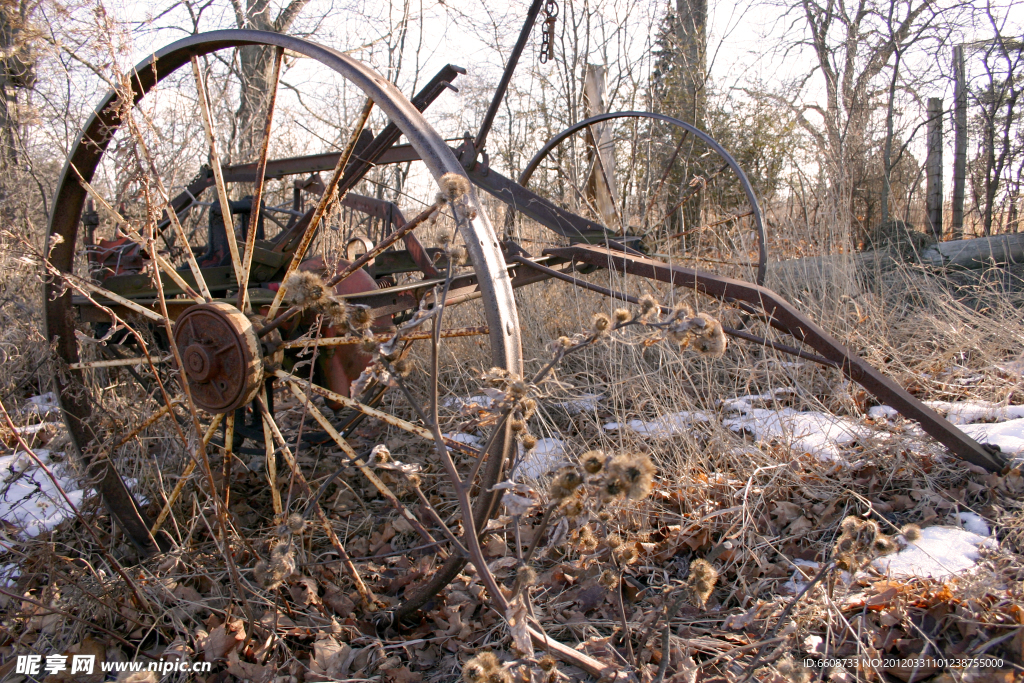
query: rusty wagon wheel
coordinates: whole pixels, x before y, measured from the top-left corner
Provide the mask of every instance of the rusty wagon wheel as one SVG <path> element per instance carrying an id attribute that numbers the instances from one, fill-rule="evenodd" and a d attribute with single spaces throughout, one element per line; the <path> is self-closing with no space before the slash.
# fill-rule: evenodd
<path id="1" fill-rule="evenodd" d="M 583 120 L 556 135 L 533 156 L 518 177 L 518 184 L 534 190 L 560 207 L 605 227 L 614 240 L 669 262 L 763 285 L 767 258 L 762 214 L 750 181 L 731 154 L 706 133 L 685 122 L 665 115 L 638 111 L 605 113 Z M 509 212 L 505 220 L 506 232 L 528 245 L 537 245 L 537 251 L 560 240 L 556 234 L 528 223 L 516 225 L 515 212 Z M 566 225 L 560 238 L 600 244 L 605 231 L 577 231 Z"/>
<path id="2" fill-rule="evenodd" d="M 178 478 L 177 492 L 194 468 L 207 477 L 201 485 L 215 494 L 209 456 L 218 453 L 230 461 L 236 412 L 248 408 L 269 442 L 288 455 L 271 403 L 270 380 L 287 396 L 294 396 L 352 460 L 357 454 L 308 396 L 316 392 L 334 404 L 430 441 L 426 428 L 394 417 L 390 403 L 378 409 L 306 381 L 310 376 L 291 374 L 281 355 L 300 347 L 352 348 L 353 340 L 323 329 L 288 344 L 289 324 L 295 337 L 310 328 L 284 321 L 290 304 L 282 281 L 315 246 L 327 248 L 315 231 L 337 217 L 333 189 L 349 190 L 372 172 L 371 150 L 385 151 L 403 134 L 434 180 L 420 183 L 428 205 L 444 174 L 466 175 L 449 148 L 399 90 L 368 67 L 339 52 L 296 37 L 256 31 L 232 30 L 191 36 L 158 51 L 122 79 L 123 90 L 108 92 L 86 125 L 64 168 L 49 228 L 49 280 L 45 287 L 46 334 L 63 365 L 56 381 L 69 434 L 113 519 L 143 553 L 172 545 L 174 517 L 155 535 L 153 513 L 167 514 L 175 493 L 163 487 L 163 473 Z M 205 247 L 189 242 L 197 218 L 170 200 L 171 188 L 189 185 L 181 170 L 209 162 L 215 173 L 206 207 L 233 206 L 239 201 L 216 171 L 222 168 L 215 135 L 218 100 L 230 87 L 204 81 L 215 53 L 257 47 L 270 51 L 278 76 L 285 53 L 321 67 L 313 87 L 341 102 L 350 96 L 366 102 L 359 118 L 337 123 L 344 149 L 318 205 L 283 227 L 276 238 L 256 239 L 258 219 L 216 254 L 212 238 Z M 450 301 L 477 302 L 444 319 L 454 338 L 466 329 L 487 336 L 489 343 L 475 343 L 480 366 L 522 371 L 518 323 L 510 282 L 493 229 L 473 190 L 468 191 L 458 234 L 472 264 L 451 281 Z M 392 315 L 430 306 L 443 280 L 424 280 L 378 290 L 374 284 L 346 287 L 362 278 L 358 269 L 335 289 L 339 297 L 368 308 L 372 318 L 386 327 Z M 159 158 L 147 117 L 183 109 L 177 120 L 195 132 L 175 155 Z M 476 518 L 484 523 L 495 494 L 490 492 L 513 441 L 505 431 L 494 443 L 482 468 Z M 266 169 L 268 142 L 264 142 L 250 165 L 251 207 L 264 207 L 263 198 L 289 191 L 272 187 Z M 344 261 L 332 270 L 337 251 L 323 254 L 326 277 L 344 278 Z M 264 141 L 272 139 L 276 94 L 264 111 Z M 226 434 L 220 449 L 209 443 L 219 423 Z M 376 139 L 370 130 L 371 111 L 381 111 Z M 150 450 L 165 457 L 164 464 L 149 457 Z M 137 501 L 144 496 L 151 503 L 148 511 Z M 87 199 L 97 212 L 85 211 Z"/>

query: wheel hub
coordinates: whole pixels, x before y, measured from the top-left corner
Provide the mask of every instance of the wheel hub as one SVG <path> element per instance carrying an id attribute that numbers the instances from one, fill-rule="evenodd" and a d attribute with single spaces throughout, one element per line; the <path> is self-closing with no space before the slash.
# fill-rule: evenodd
<path id="1" fill-rule="evenodd" d="M 175 324 L 174 335 L 178 348 L 183 350 L 183 370 L 194 402 L 199 408 L 212 413 L 227 413 L 248 404 L 255 396 L 261 382 L 263 361 L 259 340 L 251 321 L 239 310 L 225 303 L 193 305 L 181 314 Z"/>

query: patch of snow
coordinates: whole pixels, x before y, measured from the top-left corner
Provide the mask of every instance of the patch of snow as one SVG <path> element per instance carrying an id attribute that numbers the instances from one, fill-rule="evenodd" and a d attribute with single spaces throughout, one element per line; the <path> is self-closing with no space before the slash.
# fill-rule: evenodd
<path id="1" fill-rule="evenodd" d="M 586 393 L 576 398 L 563 401 L 552 402 L 552 405 L 559 407 L 565 410 L 570 414 L 577 414 L 583 412 L 592 412 L 597 410 L 599 402 L 604 399 L 604 394 Z"/>
<path id="2" fill-rule="evenodd" d="M 475 404 L 483 408 L 490 408 L 494 402 L 499 400 L 504 397 L 504 393 L 496 389 L 486 388 L 479 394 L 475 394 L 465 398 L 457 396 L 449 397 L 442 401 L 441 405 L 447 408 L 460 409 Z"/>
<path id="3" fill-rule="evenodd" d="M 935 401 L 925 401 L 926 405 L 942 415 L 953 424 L 960 425 L 966 425 L 982 421 L 999 422 L 1024 418 L 1024 405 L 1002 405 L 985 401 L 969 401 L 957 402 Z"/>
<path id="4" fill-rule="evenodd" d="M 736 432 L 749 431 L 762 441 L 777 439 L 789 441 L 793 449 L 811 454 L 822 460 L 842 461 L 841 448 L 867 436 L 871 432 L 851 419 L 812 411 L 800 412 L 790 408 L 774 409 L 751 409 L 738 417 L 723 419 L 723 425 Z"/>
<path id="5" fill-rule="evenodd" d="M 708 422 L 712 420 L 708 414 L 701 411 L 681 411 L 648 421 L 640 420 L 632 420 L 625 423 L 611 422 L 604 425 L 605 430 L 611 431 L 627 429 L 642 436 L 649 436 L 655 438 L 667 438 L 684 433 L 696 422 Z"/>
<path id="6" fill-rule="evenodd" d="M 753 395 L 747 395 L 725 400 L 722 403 L 723 410 L 727 412 L 749 412 L 752 408 L 752 404 L 755 402 L 771 401 L 784 396 L 791 396 L 797 393 L 795 389 L 790 387 L 784 387 L 775 389 L 768 393 Z"/>
<path id="7" fill-rule="evenodd" d="M 868 416 L 873 419 L 894 419 L 900 414 L 897 410 L 887 405 L 880 405 L 869 408 L 868 412 Z"/>
<path id="8" fill-rule="evenodd" d="M 456 442 L 465 444 L 475 448 L 481 448 L 484 444 L 484 440 L 479 437 L 461 432 L 449 432 L 444 434 L 441 436 Z"/>
<path id="9" fill-rule="evenodd" d="M 51 426 L 56 427 L 60 426 L 61 423 L 53 422 L 42 422 L 37 424 L 21 427 L 17 427 L 15 430 L 18 434 L 23 436 L 35 434 Z"/>
<path id="10" fill-rule="evenodd" d="M 1024 376 L 1024 357 L 1019 359 L 996 365 L 997 369 L 1007 374 L 1022 376 Z"/>
<path id="11" fill-rule="evenodd" d="M 991 535 L 990 529 L 986 521 L 978 514 L 970 512 L 962 512 L 958 514 L 959 520 L 965 530 L 981 536 L 987 537 Z"/>
<path id="12" fill-rule="evenodd" d="M 920 540 L 908 544 L 906 548 L 897 553 L 878 558 L 871 563 L 878 571 L 897 577 L 945 578 L 971 569 L 979 557 L 979 547 L 996 547 L 995 540 L 962 529 L 938 526 L 922 529 Z"/>
<path id="13" fill-rule="evenodd" d="M 20 412 L 23 414 L 47 415 L 51 413 L 59 413 L 59 405 L 57 395 L 51 391 L 47 393 L 29 398 L 28 403 L 21 408 Z"/>
<path id="14" fill-rule="evenodd" d="M 546 474 L 564 461 L 564 442 L 558 439 L 545 437 L 538 439 L 536 446 L 524 456 L 522 446 L 519 446 L 519 452 L 522 459 L 517 469 L 519 473 L 528 478 L 538 478 Z"/>
<path id="15" fill-rule="evenodd" d="M 0 567 L 0 582 L 3 586 L 8 588 L 13 586 L 15 582 L 21 575 L 20 568 L 15 564 L 5 564 Z"/>
<path id="16" fill-rule="evenodd" d="M 805 589 L 811 580 L 799 569 L 795 569 L 791 577 L 781 588 L 783 593 L 794 595 Z M 819 562 L 797 559 L 792 563 L 799 567 L 809 567 L 812 571 L 810 573 L 811 577 L 816 574 L 820 566 Z"/>
<path id="17" fill-rule="evenodd" d="M 0 518 L 19 527 L 29 536 L 34 537 L 53 528 L 73 514 L 66 502 L 52 481 L 26 452 L 18 452 L 13 455 L 0 457 Z M 79 507 L 86 493 L 75 484 L 62 463 L 54 462 L 48 450 L 39 449 L 34 452 L 51 470 L 74 505 Z"/>
<path id="18" fill-rule="evenodd" d="M 962 431 L 979 442 L 999 446 L 1001 451 L 1008 455 L 1024 455 L 1024 418 L 995 423 L 986 423 L 961 426 Z"/>

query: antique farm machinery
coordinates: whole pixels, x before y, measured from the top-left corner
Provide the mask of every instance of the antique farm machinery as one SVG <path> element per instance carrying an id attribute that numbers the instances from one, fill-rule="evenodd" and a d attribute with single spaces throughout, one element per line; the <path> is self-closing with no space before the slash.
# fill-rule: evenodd
<path id="1" fill-rule="evenodd" d="M 284 284 L 298 271 L 318 271 L 337 298 L 359 308 L 371 334 L 386 336 L 416 312 L 452 307 L 438 338 L 487 338 L 480 347 L 484 364 L 523 373 L 522 335 L 529 316 L 553 314 L 516 304 L 519 288 L 555 287 L 632 302 L 653 289 L 663 297 L 703 294 L 734 306 L 739 322 L 724 330 L 734 338 L 834 368 L 919 424 L 956 457 L 995 471 L 1004 467 L 1002 456 L 965 435 L 763 286 L 767 257 L 761 211 L 747 176 L 728 152 L 702 131 L 668 116 L 634 111 L 601 114 L 576 123 L 544 144 L 516 180 L 489 166 L 487 136 L 543 3 L 535 1 L 478 133 L 452 146 L 434 131 L 424 113 L 464 71 L 448 65 L 410 99 L 365 64 L 300 37 L 236 29 L 189 36 L 148 57 L 100 103 L 70 155 L 54 202 L 46 293 L 46 334 L 64 364 L 57 378 L 67 427 L 114 519 L 143 552 L 170 547 L 164 528 L 170 505 L 156 521 L 145 514 L 119 472 L 123 449 L 136 447 L 133 437 L 165 419 L 201 468 L 210 440 L 227 449 L 275 450 L 283 439 L 275 420 L 274 387 L 303 396 L 319 393 L 337 413 L 332 419 L 306 401 L 312 421 L 355 462 L 362 462 L 347 440 L 358 421 L 381 421 L 429 441 L 432 435 L 422 422 L 400 418 L 389 409 L 387 383 L 361 377 L 369 361 L 356 335 L 308 313 Z M 359 118 L 341 126 L 343 145 L 318 155 L 268 159 L 276 97 L 269 96 L 261 147 L 247 164 L 223 165 L 219 160 L 203 59 L 254 45 L 272 53 L 278 75 L 286 53 L 325 71 L 338 91 L 366 99 Z M 130 111 L 169 89 L 190 87 L 205 130 L 201 172 L 175 197 L 162 185 L 159 164 L 132 129 Z M 387 187 L 387 170 L 419 164 L 436 181 L 455 176 L 472 184 L 453 220 L 468 266 L 451 263 L 429 215 L 435 185 Z M 515 458 L 514 440 L 505 428 L 485 452 L 448 438 L 445 443 L 473 461 L 482 459 L 474 508 L 478 527 L 494 513 L 500 492 L 492 488 Z M 103 173 L 116 180 L 119 165 L 111 150 L 130 148 L 149 173 L 142 192 L 156 211 L 145 217 L 105 199 L 97 183 Z M 385 197 L 411 198 L 418 190 L 427 210 L 414 219 Z M 453 553 L 433 581 L 443 587 L 466 560 Z M 320 354 L 311 369 L 295 370 L 296 352 L 316 347 Z M 488 217 L 495 207 L 505 210 L 500 233 Z M 371 111 L 387 117 L 373 134 Z M 425 335 L 399 339 L 408 349 Z"/>

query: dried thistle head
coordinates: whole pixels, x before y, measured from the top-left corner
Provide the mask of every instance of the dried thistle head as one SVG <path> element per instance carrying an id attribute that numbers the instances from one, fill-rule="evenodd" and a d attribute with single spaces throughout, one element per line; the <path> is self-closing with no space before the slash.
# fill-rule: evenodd
<path id="1" fill-rule="evenodd" d="M 584 504 L 577 489 L 577 493 L 570 497 L 566 498 L 560 506 L 559 510 L 566 518 L 574 518 L 582 514 L 585 508 Z"/>
<path id="2" fill-rule="evenodd" d="M 501 664 L 497 657 L 490 651 L 486 651 L 478 654 L 474 657 L 467 661 L 463 668 L 463 678 L 466 683 L 484 683 L 488 681 L 490 676 L 501 669 Z"/>
<path id="3" fill-rule="evenodd" d="M 527 397 L 520 400 L 520 412 L 523 420 L 527 421 L 532 417 L 535 412 L 537 407 L 537 403 L 535 399 Z"/>
<path id="4" fill-rule="evenodd" d="M 293 273 L 284 281 L 283 285 L 286 289 L 285 300 L 290 305 L 306 308 L 319 302 L 327 293 L 326 285 L 320 276 L 313 272 L 300 270 Z"/>
<path id="5" fill-rule="evenodd" d="M 465 246 L 461 245 L 458 245 L 451 248 L 449 255 L 449 262 L 455 266 L 463 266 L 468 262 L 469 258 L 468 252 Z"/>
<path id="6" fill-rule="evenodd" d="M 515 378 L 508 383 L 507 390 L 510 395 L 515 398 L 522 398 L 527 394 L 529 387 L 527 383 L 521 378 Z"/>
<path id="7" fill-rule="evenodd" d="M 694 347 L 699 353 L 715 358 L 720 358 L 725 352 L 727 345 L 727 340 L 721 323 L 707 314 L 702 312 L 697 317 L 704 319 L 706 323 L 697 336 Z"/>
<path id="8" fill-rule="evenodd" d="M 573 539 L 573 543 L 580 553 L 587 554 L 594 552 L 598 545 L 598 541 L 589 526 L 583 526 L 573 531 L 572 535 Z"/>
<path id="9" fill-rule="evenodd" d="M 635 561 L 638 557 L 638 552 L 635 543 L 627 542 L 615 549 L 614 554 L 616 560 L 619 565 L 626 565 Z"/>
<path id="10" fill-rule="evenodd" d="M 598 312 L 592 316 L 591 325 L 591 329 L 593 333 L 599 336 L 603 336 L 609 333 L 612 325 L 610 317 L 606 314 L 602 312 Z"/>
<path id="11" fill-rule="evenodd" d="M 626 484 L 617 476 L 609 474 L 604 481 L 601 490 L 601 497 L 603 502 L 610 502 L 619 498 L 625 495 L 626 488 Z"/>
<path id="12" fill-rule="evenodd" d="M 392 368 L 395 374 L 401 377 L 405 377 L 409 375 L 412 370 L 413 366 L 412 362 L 409 359 L 401 358 L 392 363 Z"/>
<path id="13" fill-rule="evenodd" d="M 810 683 L 812 676 L 811 671 L 809 670 L 800 663 L 796 662 L 791 656 L 787 655 L 780 659 L 775 665 L 778 672 L 782 677 L 791 683 Z"/>
<path id="14" fill-rule="evenodd" d="M 879 556 L 890 554 L 898 551 L 899 548 L 896 542 L 888 536 L 883 535 L 876 538 L 872 545 L 872 550 L 874 555 Z"/>
<path id="15" fill-rule="evenodd" d="M 650 493 L 652 487 L 655 468 L 647 454 L 623 453 L 613 458 L 606 466 L 609 479 L 618 481 L 625 496 L 630 499 L 636 500 L 644 498 Z"/>
<path id="16" fill-rule="evenodd" d="M 378 343 L 371 334 L 365 332 L 359 344 L 360 350 L 367 354 L 371 354 L 375 353 L 378 347 Z"/>
<path id="17" fill-rule="evenodd" d="M 691 564 L 687 582 L 698 607 L 703 608 L 706 604 L 711 595 L 719 577 L 717 570 L 704 559 L 695 559 Z"/>
<path id="18" fill-rule="evenodd" d="M 538 441 L 536 437 L 528 433 L 524 433 L 520 440 L 520 442 L 525 452 L 530 452 L 536 445 Z"/>
<path id="19" fill-rule="evenodd" d="M 516 418 L 509 421 L 509 427 L 511 431 L 515 434 L 522 432 L 526 429 L 526 424 L 523 420 Z"/>
<path id="20" fill-rule="evenodd" d="M 296 534 L 301 534 L 305 529 L 306 525 L 306 521 L 302 515 L 298 513 L 293 513 L 288 516 L 286 523 L 291 533 Z"/>
<path id="21" fill-rule="evenodd" d="M 516 578 L 520 585 L 526 587 L 536 585 L 537 577 L 536 571 L 529 566 L 524 564 L 517 569 L 517 574 Z"/>
<path id="22" fill-rule="evenodd" d="M 352 329 L 360 331 L 367 330 L 372 325 L 373 321 L 370 307 L 365 305 L 351 305 L 348 319 L 349 325 Z"/>
<path id="23" fill-rule="evenodd" d="M 610 533 L 606 538 L 606 543 L 608 547 L 614 550 L 623 544 L 623 538 L 617 533 Z"/>
<path id="24" fill-rule="evenodd" d="M 555 658 L 550 655 L 543 655 L 537 662 L 540 669 L 546 673 L 556 669 L 557 665 Z"/>
<path id="25" fill-rule="evenodd" d="M 437 243 L 443 247 L 451 243 L 454 239 L 454 231 L 443 229 L 438 232 L 436 239 Z M 444 194 L 438 193 L 438 203 L 443 202 L 445 199 Z"/>
<path id="26" fill-rule="evenodd" d="M 374 463 L 379 464 L 384 464 L 390 462 L 392 458 L 389 450 L 387 446 L 383 444 L 377 444 L 371 451 L 371 458 Z"/>
<path id="27" fill-rule="evenodd" d="M 454 172 L 450 172 L 443 175 L 440 180 L 439 185 L 447 200 L 454 202 L 469 193 L 470 188 L 470 184 L 467 178 Z"/>
<path id="28" fill-rule="evenodd" d="M 334 329 L 336 333 L 345 334 L 349 329 L 348 320 L 350 312 L 346 303 L 342 300 L 337 299 L 333 297 L 327 297 L 320 302 L 322 313 L 328 325 Z"/>
<path id="29" fill-rule="evenodd" d="M 645 321 L 652 318 L 657 318 L 660 314 L 660 304 L 651 294 L 645 294 L 639 298 L 640 312 L 639 318 Z"/>
<path id="30" fill-rule="evenodd" d="M 851 535 L 855 534 L 861 527 L 863 520 L 856 516 L 850 515 L 843 519 L 840 525 L 840 530 L 842 534 Z"/>
<path id="31" fill-rule="evenodd" d="M 624 324 L 632 319 L 632 314 L 626 309 L 620 309 L 622 308 L 614 310 L 613 317 L 617 324 Z"/>
<path id="32" fill-rule="evenodd" d="M 603 468 L 607 459 L 603 451 L 597 450 L 585 452 L 581 457 L 581 463 L 585 471 L 590 474 L 598 474 Z"/>
<path id="33" fill-rule="evenodd" d="M 572 495 L 583 482 L 582 477 L 574 467 L 570 466 L 565 466 L 557 472 L 549 487 L 549 494 L 552 499 L 556 501 L 561 501 Z"/>
<path id="34" fill-rule="evenodd" d="M 618 586 L 619 582 L 619 577 L 617 573 L 609 569 L 605 569 L 598 578 L 598 584 L 607 589 L 610 590 Z"/>
<path id="35" fill-rule="evenodd" d="M 914 543 L 920 540 L 922 531 L 918 525 L 914 524 L 907 524 L 902 528 L 901 533 L 906 541 L 909 543 Z"/>

